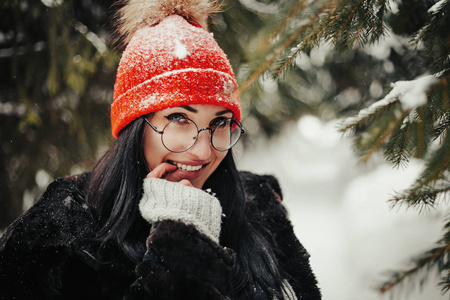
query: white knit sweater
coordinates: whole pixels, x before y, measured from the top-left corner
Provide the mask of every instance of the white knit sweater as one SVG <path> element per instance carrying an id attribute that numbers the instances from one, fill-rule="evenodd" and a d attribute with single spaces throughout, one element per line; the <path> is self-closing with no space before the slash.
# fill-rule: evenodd
<path id="1" fill-rule="evenodd" d="M 222 208 L 218 199 L 212 195 L 200 189 L 183 185 L 179 183 L 157 178 L 145 178 L 143 186 L 143 196 L 139 204 L 139 208 L 142 215 L 149 223 L 168 219 L 181 221 L 185 223 L 194 225 L 199 231 L 218 243 L 221 227 Z"/>

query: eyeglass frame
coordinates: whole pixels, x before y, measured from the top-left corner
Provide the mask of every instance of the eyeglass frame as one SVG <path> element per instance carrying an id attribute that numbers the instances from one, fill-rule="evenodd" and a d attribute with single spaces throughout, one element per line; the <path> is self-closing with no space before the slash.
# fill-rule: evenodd
<path id="1" fill-rule="evenodd" d="M 231 120 L 235 122 L 240 129 L 241 132 L 239 137 L 235 143 L 227 149 L 223 150 L 220 150 L 215 147 L 212 141 L 214 133 L 216 129 L 213 129 L 209 127 L 205 127 L 200 129 L 199 130 L 197 124 L 192 120 L 190 118 L 184 117 L 183 118 L 193 123 L 195 126 L 197 130 L 197 135 L 195 141 L 191 146 L 184 150 L 180 151 L 174 151 L 168 148 L 165 144 L 163 140 L 163 136 L 165 128 L 171 123 L 175 121 L 176 120 L 171 120 L 165 125 L 161 131 L 157 129 L 154 125 L 153 126 L 147 118 L 148 117 L 144 117 L 144 119 L 149 126 L 157 133 L 161 135 L 161 141 L 164 147 L 169 151 L 175 153 L 180 153 L 188 151 L 190 149 L 197 143 L 200 132 L 207 130 L 211 131 L 210 132 L 210 143 L 213 148 L 217 151 L 222 152 L 227 151 L 236 145 L 239 140 L 244 133 L 245 135 L 245 131 L 240 122 L 236 119 L 232 117 L 230 118 L 226 118 L 227 120 Z"/>

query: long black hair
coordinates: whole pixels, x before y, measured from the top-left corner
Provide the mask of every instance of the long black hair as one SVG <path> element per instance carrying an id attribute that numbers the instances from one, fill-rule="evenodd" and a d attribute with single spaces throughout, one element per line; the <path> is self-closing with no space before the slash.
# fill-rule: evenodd
<path id="1" fill-rule="evenodd" d="M 120 131 L 118 138 L 93 168 L 86 193 L 87 199 L 98 212 L 101 228 L 98 233 L 98 238 L 103 244 L 112 241 L 120 248 L 129 259 L 138 264 L 145 252 L 145 241 L 150 225 L 139 215 L 138 204 L 142 196 L 142 184 L 149 170 L 143 152 L 144 120 L 142 116 Z M 233 299 L 283 299 L 282 292 L 283 287 L 282 278 L 270 241 L 261 234 L 245 216 L 245 196 L 243 186 L 233 158 L 232 152 L 230 149 L 226 156 L 204 184 L 203 189 L 210 188 L 217 196 L 221 203 L 224 212 L 220 240 L 220 245 L 236 250 L 237 258 L 233 279 Z"/>
<path id="2" fill-rule="evenodd" d="M 141 259 L 145 250 L 140 243 L 136 243 L 143 235 L 148 234 L 149 225 L 140 215 L 138 208 L 138 203 L 142 195 L 142 184 L 148 170 L 143 150 L 142 142 L 144 130 L 144 118 L 138 118 L 123 129 L 115 142 L 99 160 L 92 170 L 86 194 L 86 198 L 97 211 L 101 227 L 97 235 L 100 242 L 104 245 L 112 240 L 135 264 Z"/>

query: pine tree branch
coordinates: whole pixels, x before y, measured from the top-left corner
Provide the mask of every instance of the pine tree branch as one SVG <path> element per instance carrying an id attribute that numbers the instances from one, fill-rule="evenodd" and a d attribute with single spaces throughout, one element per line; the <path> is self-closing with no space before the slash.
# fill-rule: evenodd
<path id="1" fill-rule="evenodd" d="M 382 36 L 386 28 L 384 24 L 385 12 L 385 11 L 389 9 L 389 2 L 385 0 L 380 0 L 379 10 L 378 11 L 376 19 L 372 19 L 372 32 L 375 34 L 372 34 L 370 41 L 372 43 L 378 40 L 379 37 Z M 378 22 L 378 26 L 374 24 Z"/>
<path id="2" fill-rule="evenodd" d="M 445 11 L 450 4 L 450 1 L 446 1 L 435 10 L 430 12 L 432 16 L 428 23 L 425 24 L 418 32 L 413 38 L 413 43 L 417 45 L 420 41 L 426 39 L 426 34 L 430 34 L 433 36 L 435 32 L 431 32 L 431 28 L 436 28 L 437 24 L 441 18 L 443 18 L 445 14 Z"/>
<path id="3" fill-rule="evenodd" d="M 450 127 L 450 113 L 448 113 L 444 116 L 443 120 L 438 123 L 435 128 L 434 135 L 435 140 L 444 134 L 447 134 L 448 130 Z"/>
<path id="4" fill-rule="evenodd" d="M 416 155 L 422 158 L 425 156 L 426 152 L 428 137 L 432 132 L 432 130 L 427 130 L 430 121 L 432 123 L 427 117 L 428 116 L 429 118 L 429 114 L 426 114 L 425 110 L 422 106 L 422 108 L 416 110 L 412 112 L 417 114 L 416 131 L 415 141 L 416 147 Z"/>
<path id="5" fill-rule="evenodd" d="M 441 179 L 446 171 L 450 170 L 450 135 L 446 135 L 441 144 L 439 148 L 435 151 L 428 160 L 426 168 L 422 174 L 421 177 L 415 186 L 420 187 L 429 185 L 434 183 Z"/>
<path id="6" fill-rule="evenodd" d="M 401 284 L 407 279 L 413 277 L 418 276 L 419 271 L 425 269 L 428 271 L 435 268 L 439 271 L 443 271 L 450 249 L 450 241 L 443 239 L 437 243 L 438 247 L 426 252 L 416 259 L 412 261 L 414 267 L 410 268 L 411 269 L 405 271 L 395 272 L 391 274 L 391 279 L 380 285 L 378 288 L 379 291 L 384 294 L 390 291 L 394 288 Z"/>
<path id="7" fill-rule="evenodd" d="M 395 204 L 400 203 L 404 203 L 410 206 L 419 206 L 419 210 L 429 205 L 433 205 L 438 194 L 448 192 L 448 183 L 447 176 L 450 169 L 450 135 L 446 135 L 439 148 L 431 154 L 427 162 L 425 170 L 421 174 L 416 182 L 405 192 L 399 195 L 395 196 L 392 200 Z"/>
<path id="8" fill-rule="evenodd" d="M 352 10 L 349 15 L 333 38 L 336 40 L 340 34 L 344 29 L 349 21 L 353 19 L 355 15 L 357 10 L 361 4 L 364 0 L 360 0 L 355 6 Z"/>
<path id="9" fill-rule="evenodd" d="M 419 212 L 423 211 L 429 207 L 433 207 L 436 203 L 436 199 L 442 196 L 442 199 L 446 199 L 448 191 L 450 193 L 450 187 L 447 181 L 447 185 L 442 187 L 425 187 L 419 190 L 415 190 L 411 189 L 401 194 L 395 196 L 389 200 L 392 204 L 392 207 L 394 207 L 401 203 L 407 203 L 407 205 L 412 206 L 417 208 Z"/>
<path id="10" fill-rule="evenodd" d="M 436 116 L 436 121 L 432 122 L 436 125 L 434 125 L 433 140 L 437 139 L 441 137 L 448 132 L 450 125 L 450 106 L 448 94 L 448 89 L 450 88 L 449 83 L 447 78 L 450 77 L 450 74 L 445 77 L 441 77 L 438 85 L 436 85 L 431 93 L 432 97 L 430 107 L 433 107 L 433 111 Z"/>
<path id="11" fill-rule="evenodd" d="M 352 47 L 352 49 L 354 49 L 357 41 L 362 29 L 363 29 L 364 23 L 365 23 L 364 20 L 367 15 L 367 11 L 364 15 L 363 21 L 361 22 L 360 27 L 359 27 L 354 39 Z"/>
<path id="12" fill-rule="evenodd" d="M 384 25 L 384 11 L 387 9 L 388 5 L 385 0 L 361 0 L 353 5 L 350 9 L 344 6 L 350 5 L 346 3 L 337 10 L 343 12 L 346 16 L 346 20 L 341 20 L 339 28 L 330 31 L 330 34 L 324 39 L 334 41 L 338 49 L 347 50 L 355 47 L 357 42 L 359 42 L 363 45 L 377 41 L 386 28 Z"/>
<path id="13" fill-rule="evenodd" d="M 307 45 L 313 44 L 317 44 L 321 37 L 321 33 L 326 29 L 326 27 L 320 32 L 317 34 L 315 34 L 315 30 L 321 27 L 322 23 L 324 23 L 326 19 L 319 21 L 318 25 L 314 27 L 314 29 L 305 37 L 297 48 L 293 53 L 289 55 L 285 63 L 276 69 L 276 76 L 280 76 L 281 73 L 292 63 L 293 59 L 297 57 L 297 55 L 305 49 Z M 329 10 L 329 9 L 334 3 L 334 1 L 330 1 L 330 3 L 326 6 L 313 17 L 305 28 L 312 26 L 317 19 L 319 19 L 320 15 Z M 293 34 L 289 40 L 288 39 L 289 43 L 287 44 L 285 49 L 294 42 L 303 30 L 299 31 L 298 30 L 298 34 Z M 332 15 L 336 7 L 331 10 L 328 14 Z M 328 26 L 332 24 L 337 18 L 331 22 Z M 310 38 L 315 35 L 315 40 Z"/>
<path id="14" fill-rule="evenodd" d="M 393 272 L 391 274 L 391 279 L 380 285 L 378 289 L 381 293 L 386 293 L 390 291 L 401 284 L 403 284 L 406 279 L 413 278 L 419 276 L 419 272 L 422 270 L 426 270 L 427 272 L 423 277 L 427 276 L 430 271 L 434 269 L 441 273 L 449 270 L 449 260 L 448 260 L 450 252 L 450 223 L 448 220 L 444 227 L 446 231 L 443 237 L 436 244 L 437 247 L 425 252 L 421 255 L 411 261 L 413 267 L 405 271 Z M 442 291 L 445 292 L 450 289 L 450 283 L 449 272 L 447 276 L 441 278 Z"/>
<path id="15" fill-rule="evenodd" d="M 343 132 L 356 127 L 361 127 L 365 124 L 369 124 L 369 127 L 365 129 L 365 141 L 358 146 L 365 151 L 363 160 L 367 160 L 370 156 L 384 144 L 388 137 L 392 137 L 387 144 L 387 155 L 393 162 L 397 159 L 401 159 L 402 155 L 395 156 L 395 152 L 398 152 L 398 146 L 400 145 L 400 153 L 405 149 L 402 145 L 397 143 L 397 140 L 401 135 L 402 126 L 406 126 L 405 122 L 412 122 L 412 120 L 405 120 L 405 118 L 410 112 L 414 112 L 419 116 L 415 122 L 417 130 L 417 134 L 414 140 L 418 143 L 416 154 L 424 155 L 426 147 L 422 149 L 419 145 L 425 145 L 425 141 L 432 134 L 433 128 L 429 126 L 434 122 L 427 119 L 435 115 L 428 113 L 427 95 L 432 90 L 436 89 L 436 78 L 433 76 L 424 76 L 411 81 L 400 81 L 392 84 L 393 88 L 384 98 L 374 103 L 367 108 L 360 111 L 356 117 L 348 118 L 341 123 L 340 130 Z M 395 105 L 400 106 L 401 102 L 401 110 L 392 115 L 386 113 Z M 403 135 L 403 139 L 407 139 L 409 135 Z"/>
<path id="16" fill-rule="evenodd" d="M 409 116 L 406 116 L 402 123 L 396 132 L 392 135 L 384 149 L 384 154 L 385 158 L 397 167 L 401 166 L 400 165 L 408 163 L 411 156 L 410 149 L 411 148 L 409 140 L 409 134 L 411 130 L 412 125 Z"/>
<path id="17" fill-rule="evenodd" d="M 240 87 L 240 94 L 247 90 L 249 86 L 257 80 L 270 66 L 298 37 L 302 33 L 312 25 L 320 16 L 325 10 L 326 12 L 326 7 L 324 7 L 312 17 L 308 23 L 298 28 L 285 40 L 281 44 L 277 45 L 273 49 L 269 51 L 270 57 L 266 59 L 261 63 L 259 65 L 253 73 L 244 82 Z M 265 57 L 264 55 L 261 57 Z"/>
<path id="18" fill-rule="evenodd" d="M 407 148 L 407 142 L 408 142 L 407 138 L 408 134 L 408 130 L 406 130 L 405 137 L 402 141 L 401 145 L 400 150 L 397 155 L 397 158 L 395 162 L 396 166 L 398 166 L 402 163 L 401 162 L 405 161 L 405 157 L 406 157 L 406 161 L 408 161 L 410 156 L 406 150 Z M 409 125 L 408 128 L 409 130 Z"/>
<path id="19" fill-rule="evenodd" d="M 448 27 L 448 18 L 447 16 L 450 11 L 450 1 L 439 1 L 440 5 L 435 6 L 429 10 L 429 19 L 427 23 L 419 29 L 417 33 L 412 38 L 412 44 L 417 46 L 423 43 L 425 50 L 425 54 L 431 58 L 431 63 L 429 68 L 432 72 L 437 73 L 448 72 L 450 58 L 449 60 L 450 51 L 448 41 L 448 30 L 444 29 Z"/>
<path id="20" fill-rule="evenodd" d="M 307 0 L 299 0 L 293 7 L 289 9 L 287 13 L 282 17 L 281 22 L 277 23 L 277 25 L 260 41 L 258 49 L 258 53 L 261 54 L 267 51 L 268 47 L 277 35 L 280 35 L 287 25 L 288 24 L 303 11 L 308 3 Z"/>
<path id="21" fill-rule="evenodd" d="M 333 0 L 324 8 L 328 11 L 323 19 L 320 19 L 318 24 L 313 29 L 301 42 L 294 51 L 289 54 L 286 61 L 282 65 L 276 69 L 276 75 L 279 76 L 288 66 L 292 64 L 293 59 L 309 45 L 313 45 L 318 44 L 321 40 L 326 41 L 337 41 L 342 32 L 351 32 L 352 28 L 351 24 L 352 20 L 356 18 L 357 11 L 365 0 L 361 0 L 350 8 L 351 10 L 337 31 L 333 29 L 333 26 L 336 22 L 341 21 L 341 17 L 343 17 L 348 9 L 346 7 L 346 1 L 340 1 L 340 3 L 331 8 L 334 4 Z M 355 44 L 359 35 L 352 38 L 347 34 L 345 38 L 345 45 Z M 363 18 L 357 32 L 360 34 L 365 23 L 365 18 Z M 367 12 L 363 15 L 367 17 Z M 350 42 L 351 38 L 353 41 L 354 42 Z M 321 30 L 318 33 L 317 30 Z"/>
<path id="22" fill-rule="evenodd" d="M 372 105 L 365 109 L 360 110 L 357 116 L 344 119 L 339 126 L 339 130 L 344 133 L 353 128 L 364 123 L 366 123 L 375 118 L 381 117 L 384 112 L 391 109 L 396 106 L 400 104 L 398 98 L 397 98 L 387 101 L 380 100 L 372 104 Z"/>
<path id="23" fill-rule="evenodd" d="M 341 12 L 338 12 L 337 15 L 332 16 L 335 12 L 337 8 L 338 7 L 334 7 L 329 13 L 330 17 L 330 20 L 328 24 L 322 28 L 322 30 L 316 34 L 315 35 L 315 40 L 319 40 L 327 29 L 337 21 L 341 15 Z M 316 28 L 319 29 L 323 23 L 326 23 L 327 19 L 323 19 L 318 25 Z M 314 35 L 315 32 L 313 31 L 305 38 L 307 39 Z"/>
<path id="24" fill-rule="evenodd" d="M 370 147 L 368 151 L 365 152 L 365 154 L 362 159 L 364 162 L 368 161 L 371 156 L 384 144 L 386 140 L 392 133 L 399 124 L 404 119 L 407 114 L 407 112 L 403 111 L 402 114 L 393 121 L 389 122 L 389 124 L 386 129 L 382 131 L 382 132 L 376 140 Z"/>
<path id="25" fill-rule="evenodd" d="M 445 77 L 441 78 L 442 93 L 442 109 L 447 112 L 449 112 L 450 110 L 450 106 L 448 92 L 448 88 L 449 84 L 447 79 L 448 75 Z"/>
<path id="26" fill-rule="evenodd" d="M 413 38 L 412 40 L 413 44 L 418 45 L 419 43 L 420 42 L 424 40 L 426 36 L 436 24 L 438 22 L 439 18 L 440 17 L 433 17 L 430 21 L 421 28 Z"/>
<path id="27" fill-rule="evenodd" d="M 292 66 L 294 60 L 300 53 L 317 45 L 322 41 L 333 41 L 337 44 L 342 43 L 344 49 L 354 48 L 358 40 L 363 44 L 367 43 L 369 35 L 371 42 L 376 41 L 380 33 L 384 32 L 383 20 L 384 16 L 384 11 L 387 5 L 385 0 L 372 1 L 368 0 L 360 0 L 355 3 L 348 0 L 329 0 L 309 19 L 308 23 L 297 28 L 290 34 L 283 38 L 274 46 L 267 50 L 266 55 L 258 55 L 262 58 L 254 70 L 241 86 L 241 92 L 247 90 L 249 85 L 256 81 L 264 72 L 270 68 L 275 61 L 279 60 L 280 64 L 273 69 L 273 76 L 278 77 L 290 66 Z M 268 39 L 285 27 L 288 21 L 283 21 L 277 26 L 275 30 L 268 34 L 262 41 L 265 41 L 259 49 L 267 49 Z M 292 19 L 294 14 L 303 11 L 305 4 L 304 0 L 301 0 L 286 15 L 288 19 Z M 287 51 L 287 49 L 298 40 L 297 46 Z M 373 10 L 375 6 L 379 7 L 377 15 L 374 15 Z M 378 27 L 376 23 L 380 24 Z"/>
<path id="28" fill-rule="evenodd" d="M 447 275 L 445 278 L 441 278 L 441 281 L 439 282 L 439 286 L 441 286 L 441 289 L 443 293 L 447 293 L 450 289 L 450 270 L 449 272 L 448 270 Z"/>

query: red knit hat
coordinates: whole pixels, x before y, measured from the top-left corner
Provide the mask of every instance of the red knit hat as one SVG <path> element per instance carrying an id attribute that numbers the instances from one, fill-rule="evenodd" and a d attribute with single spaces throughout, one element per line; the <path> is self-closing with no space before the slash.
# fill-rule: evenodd
<path id="1" fill-rule="evenodd" d="M 199 23 L 205 25 L 208 15 L 201 12 L 211 10 L 210 1 L 200 0 L 129 0 L 127 6 L 122 9 L 122 31 L 125 35 L 124 39 L 129 41 L 120 61 L 117 73 L 111 110 L 112 135 L 117 138 L 121 129 L 140 116 L 153 112 L 176 106 L 195 104 L 211 104 L 220 106 L 232 110 L 234 118 L 241 119 L 241 110 L 239 102 L 238 87 L 230 64 L 225 54 L 214 39 L 212 34 L 203 28 Z"/>

